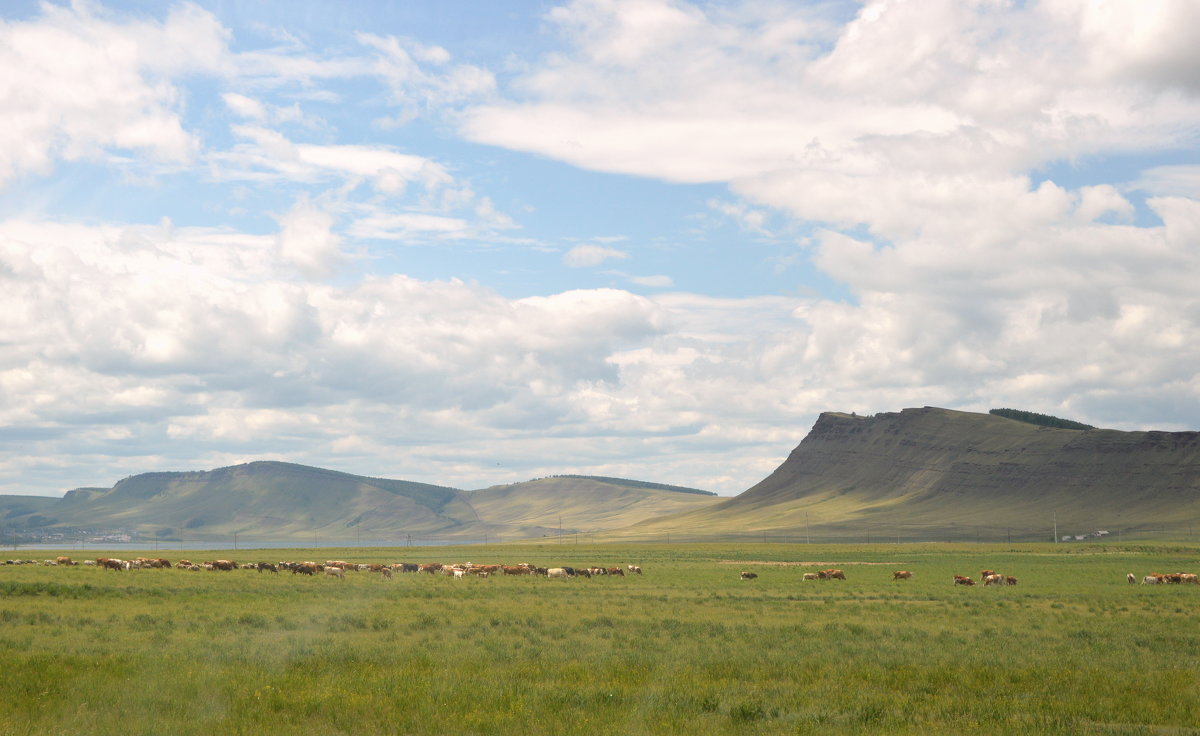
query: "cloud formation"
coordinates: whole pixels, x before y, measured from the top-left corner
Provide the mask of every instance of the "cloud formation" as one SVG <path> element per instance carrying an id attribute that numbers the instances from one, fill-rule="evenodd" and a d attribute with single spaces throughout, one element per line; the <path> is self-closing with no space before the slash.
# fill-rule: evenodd
<path id="1" fill-rule="evenodd" d="M 189 4 L 137 19 L 92 3 L 42 6 L 36 17 L 0 23 L 0 188 L 40 189 L 0 225 L 0 428 L 23 449 L 0 454 L 0 492 L 54 492 L 148 470 L 198 468 L 267 457 L 466 487 L 559 472 L 594 472 L 738 492 L 770 473 L 823 410 L 874 412 L 930 404 L 977 410 L 1013 405 L 1119 428 L 1195 429 L 1200 423 L 1200 186 L 1195 153 L 1200 119 L 1200 55 L 1189 34 L 1200 13 L 1188 3 L 1040 2 L 691 3 L 680 0 L 572 0 L 528 22 L 553 34 L 553 45 L 486 58 L 469 39 L 430 41 L 390 28 L 353 28 L 326 44 L 282 28 L 267 46 L 212 7 Z M 678 227 L 636 234 L 638 219 L 671 210 L 667 203 L 630 202 L 588 220 L 579 205 L 633 181 L 661 184 L 657 192 L 698 192 Z M 160 212 L 122 219 L 95 214 L 158 191 L 135 182 L 147 173 L 192 206 L 176 226 Z M 721 281 L 750 283 L 781 262 L 797 264 L 795 289 L 739 293 Z M 683 292 L 690 268 L 713 273 L 714 294 Z M 86 182 L 96 207 L 71 210 L 72 179 Z M 504 271 L 525 274 L 503 290 L 486 279 Z M 595 278 L 661 291 L 642 297 Z M 716 212 L 732 229 L 700 233 Z M 605 270 L 626 260 L 643 276 Z M 776 249 L 755 263 L 758 241 Z"/>

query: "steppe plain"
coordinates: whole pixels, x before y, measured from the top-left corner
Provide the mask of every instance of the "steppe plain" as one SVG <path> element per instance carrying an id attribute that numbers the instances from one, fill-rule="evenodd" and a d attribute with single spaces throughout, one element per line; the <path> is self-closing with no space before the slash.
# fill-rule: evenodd
<path id="1" fill-rule="evenodd" d="M 586 566 L 640 565 L 645 574 L 572 579 L 347 574 L 344 580 L 250 571 L 106 570 L 82 566 L 0 565 L 0 665 L 7 693 L 0 700 L 0 732 L 7 734 L 387 734 L 1192 733 L 1200 729 L 1200 585 L 1128 585 L 1126 575 L 1200 570 L 1200 547 L 1193 543 L 965 544 L 810 545 L 806 544 L 576 544 L 555 543 L 458 547 L 259 550 L 147 553 L 155 556 L 258 561 L 347 559 L 356 562 L 459 562 Z M 986 568 L 1018 577 L 1018 585 L 995 588 L 953 586 L 953 574 L 974 576 Z M 842 568 L 847 580 L 805 581 L 802 574 L 827 567 Z M 54 558 L 55 552 L 17 550 L 4 556 Z M 107 556 L 102 550 L 65 551 L 77 558 Z M 907 582 L 891 579 L 900 568 L 915 573 Z"/>

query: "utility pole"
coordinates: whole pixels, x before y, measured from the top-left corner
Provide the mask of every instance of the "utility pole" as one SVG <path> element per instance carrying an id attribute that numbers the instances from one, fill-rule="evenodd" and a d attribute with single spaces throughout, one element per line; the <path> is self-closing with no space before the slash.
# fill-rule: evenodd
<path id="1" fill-rule="evenodd" d="M 1059 538 L 1057 530 L 1056 512 L 1052 512 L 1052 515 L 1054 527 L 1054 541 L 1056 544 L 1059 543 Z"/>

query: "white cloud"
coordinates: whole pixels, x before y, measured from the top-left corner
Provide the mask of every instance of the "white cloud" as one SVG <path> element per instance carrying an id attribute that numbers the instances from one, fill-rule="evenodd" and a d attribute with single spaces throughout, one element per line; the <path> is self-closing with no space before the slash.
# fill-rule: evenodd
<path id="1" fill-rule="evenodd" d="M 217 73 L 227 65 L 227 33 L 210 13 L 190 4 L 175 7 L 164 21 L 113 21 L 91 3 L 77 3 L 68 8 L 46 3 L 36 19 L 0 24 L 0 187 L 23 175 L 50 173 L 56 160 L 103 159 L 123 150 L 144 153 L 157 163 L 189 162 L 199 151 L 199 140 L 182 126 L 182 95 L 171 79 L 177 75 L 197 71 Z"/>
<path id="2" fill-rule="evenodd" d="M 331 275 L 343 258 L 340 237 L 333 232 L 334 218 L 330 213 L 314 205 L 306 196 L 302 196 L 288 212 L 278 218 L 280 229 L 276 241 L 281 260 L 290 264 L 306 276 L 319 278 Z"/>
<path id="3" fill-rule="evenodd" d="M 571 268 L 593 267 L 610 260 L 621 260 L 630 258 L 628 253 L 614 248 L 589 244 L 583 244 L 571 248 L 563 257 L 563 263 Z"/>
<path id="4" fill-rule="evenodd" d="M 638 285 L 657 288 L 668 288 L 673 286 L 673 280 L 670 276 L 662 275 L 647 276 L 631 277 L 630 281 Z"/>

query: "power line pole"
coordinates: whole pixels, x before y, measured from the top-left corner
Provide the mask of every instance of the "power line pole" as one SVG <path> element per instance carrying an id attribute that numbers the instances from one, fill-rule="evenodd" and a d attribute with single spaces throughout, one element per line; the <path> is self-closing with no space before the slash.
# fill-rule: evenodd
<path id="1" fill-rule="evenodd" d="M 1059 542 L 1059 538 L 1057 530 L 1056 512 L 1052 512 L 1052 515 L 1054 527 L 1054 541 L 1056 544 Z"/>

